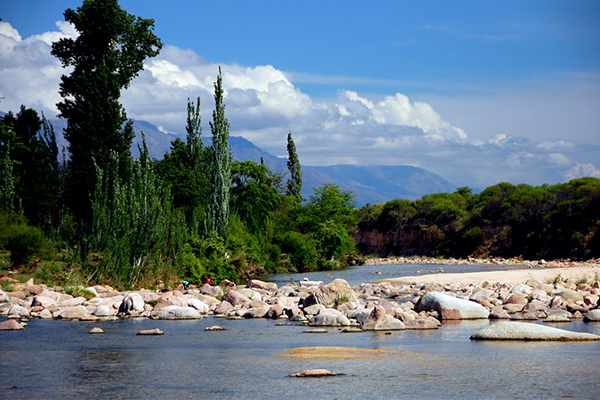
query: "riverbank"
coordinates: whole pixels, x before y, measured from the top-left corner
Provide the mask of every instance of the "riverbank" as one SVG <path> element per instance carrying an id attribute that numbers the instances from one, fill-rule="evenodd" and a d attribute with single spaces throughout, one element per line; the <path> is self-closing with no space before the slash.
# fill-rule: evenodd
<path id="1" fill-rule="evenodd" d="M 392 256 L 383 258 L 378 257 L 368 258 L 365 259 L 365 264 L 370 265 L 410 264 L 437 265 L 469 265 L 473 264 L 484 265 L 497 265 L 522 266 L 525 268 L 558 268 L 589 267 L 596 268 L 600 267 L 600 259 L 593 259 L 582 261 L 576 261 L 569 259 L 549 260 L 551 261 L 541 260 L 524 260 L 517 258 L 478 258 L 472 257 L 465 259 L 425 257 L 427 256 L 396 257 Z"/>

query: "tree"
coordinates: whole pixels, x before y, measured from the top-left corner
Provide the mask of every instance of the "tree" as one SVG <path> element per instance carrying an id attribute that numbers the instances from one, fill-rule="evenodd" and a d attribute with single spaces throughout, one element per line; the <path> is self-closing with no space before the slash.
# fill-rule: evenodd
<path id="1" fill-rule="evenodd" d="M 219 72 L 217 80 L 214 84 L 214 89 L 215 109 L 213 112 L 213 120 L 210 124 L 212 136 L 211 159 L 211 178 L 213 186 L 206 227 L 207 233 L 215 232 L 219 235 L 223 235 L 227 226 L 230 212 L 229 207 L 231 184 L 232 184 L 231 171 L 231 162 L 232 158 L 228 140 L 229 138 L 229 123 L 225 115 L 225 106 L 223 103 L 223 93 L 221 68 L 219 68 Z"/>
<path id="2" fill-rule="evenodd" d="M 20 112 L 16 116 L 9 112 L 2 120 L 3 127 L 0 142 L 7 142 L 3 147 L 10 144 L 10 161 L 12 170 L 9 175 L 7 166 L 2 167 L 6 170 L 6 186 L 11 179 L 17 204 L 13 205 L 28 218 L 32 225 L 41 226 L 47 229 L 51 228 L 52 217 L 57 213 L 61 187 L 59 174 L 58 151 L 53 128 L 45 118 L 41 119 L 35 110 L 21 106 Z M 8 151 L 4 151 L 5 159 Z"/>
<path id="3" fill-rule="evenodd" d="M 295 144 L 292 138 L 291 130 L 288 135 L 287 142 L 288 159 L 287 163 L 288 169 L 290 173 L 290 177 L 287 183 L 287 195 L 291 196 L 298 200 L 299 203 L 302 202 L 302 197 L 301 193 L 302 187 L 302 178 L 301 167 L 298 156 L 296 152 Z"/>
<path id="4" fill-rule="evenodd" d="M 109 165 L 113 153 L 117 154 L 119 165 L 119 176 L 125 180 L 131 173 L 131 145 L 134 134 L 131 121 L 127 121 L 127 116 L 119 101 L 121 89 L 126 89 L 143 67 L 144 58 L 156 56 L 162 47 L 161 40 L 153 34 L 154 20 L 140 18 L 128 13 L 120 7 L 117 0 L 86 0 L 77 10 L 67 9 L 64 14 L 66 21 L 72 23 L 80 35 L 75 39 L 64 38 L 52 44 L 52 54 L 62 62 L 63 67 L 75 67 L 70 75 L 61 77 L 60 92 L 63 101 L 57 104 L 61 116 L 69 121 L 64 134 L 69 143 L 68 149 L 70 154 L 68 198 L 71 211 L 79 218 L 89 222 L 91 211 L 91 198 L 96 184 L 94 161 L 103 170 Z"/>

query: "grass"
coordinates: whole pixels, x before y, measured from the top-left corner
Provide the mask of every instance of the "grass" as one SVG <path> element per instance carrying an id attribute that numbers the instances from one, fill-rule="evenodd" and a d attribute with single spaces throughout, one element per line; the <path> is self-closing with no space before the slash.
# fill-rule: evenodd
<path id="1" fill-rule="evenodd" d="M 545 282 L 548 284 L 556 284 L 559 283 L 568 281 L 564 278 L 562 276 L 559 272 L 555 277 L 551 278 Z"/>

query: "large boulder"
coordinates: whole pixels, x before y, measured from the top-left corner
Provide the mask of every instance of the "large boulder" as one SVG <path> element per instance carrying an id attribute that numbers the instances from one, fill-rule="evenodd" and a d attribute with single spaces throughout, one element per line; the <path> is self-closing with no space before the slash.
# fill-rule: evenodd
<path id="1" fill-rule="evenodd" d="M 83 297 L 77 297 L 75 298 L 67 299 L 60 302 L 60 306 L 63 307 L 74 307 L 83 305 L 87 300 Z"/>
<path id="2" fill-rule="evenodd" d="M 502 321 L 495 323 L 472 335 L 470 339 L 477 340 L 521 340 L 544 341 L 577 341 L 600 340 L 600 336 L 588 333 L 576 332 L 568 331 L 538 324 Z"/>
<path id="3" fill-rule="evenodd" d="M 201 314 L 205 314 L 209 313 L 210 309 L 208 305 L 200 300 L 196 298 L 191 298 L 187 300 L 187 305 L 194 308 L 200 312 Z"/>
<path id="4" fill-rule="evenodd" d="M 248 306 L 250 305 L 252 301 L 247 297 L 235 290 L 229 290 L 228 292 L 223 295 L 222 300 L 228 302 L 235 307 L 236 306 Z"/>
<path id="5" fill-rule="evenodd" d="M 88 318 L 89 314 L 85 306 L 81 306 L 67 307 L 62 309 L 54 313 L 54 317 L 68 320 L 72 320 L 82 318 Z"/>
<path id="6" fill-rule="evenodd" d="M 426 318 L 422 318 L 404 321 L 405 328 L 408 329 L 421 330 L 436 329 L 440 328 L 441 324 L 436 318 L 430 316 Z"/>
<path id="7" fill-rule="evenodd" d="M 346 280 L 342 279 L 336 279 L 328 284 L 318 288 L 310 295 L 305 299 L 303 303 L 305 307 L 315 304 L 322 304 L 327 307 L 331 307 L 339 303 L 350 301 L 354 301 L 357 299 L 357 295 L 352 289 Z"/>
<path id="8" fill-rule="evenodd" d="M 600 309 L 593 309 L 595 310 L 590 310 L 584 317 L 584 321 L 589 322 L 599 322 L 600 320 Z"/>
<path id="9" fill-rule="evenodd" d="M 223 289 L 219 286 L 212 286 L 208 284 L 205 284 L 201 286 L 199 290 L 201 294 L 202 294 L 215 297 L 216 296 L 222 296 L 224 292 L 223 293 Z"/>
<path id="10" fill-rule="evenodd" d="M 198 319 L 202 317 L 199 311 L 192 307 L 167 306 L 157 311 L 153 312 L 153 317 L 164 320 L 175 320 L 194 319 Z"/>
<path id="11" fill-rule="evenodd" d="M 565 300 L 573 302 L 578 301 L 583 301 L 584 299 L 583 295 L 580 293 L 574 290 L 563 288 L 561 289 L 557 289 L 553 291 L 552 291 L 551 295 L 554 296 L 558 296 L 564 299 Z"/>
<path id="12" fill-rule="evenodd" d="M 251 308 L 244 313 L 243 317 L 246 318 L 262 318 L 266 317 L 270 307 L 269 305 L 265 305 L 260 307 L 255 308 Z"/>
<path id="13" fill-rule="evenodd" d="M 363 330 L 400 330 L 405 329 L 404 323 L 399 320 L 388 315 L 385 310 L 383 306 L 377 305 L 371 309 L 371 311 L 369 315 L 366 319 L 361 325 Z"/>
<path id="14" fill-rule="evenodd" d="M 420 299 L 416 306 L 416 312 L 434 310 L 438 312 L 442 320 L 453 319 L 487 319 L 489 315 L 489 311 L 479 304 L 472 301 L 456 298 L 440 292 L 428 292 Z"/>
<path id="15" fill-rule="evenodd" d="M 27 317 L 31 316 L 30 315 L 29 309 L 19 305 L 14 305 L 9 309 L 8 314 L 10 316 Z"/>
<path id="16" fill-rule="evenodd" d="M 310 320 L 310 326 L 350 326 L 351 324 L 348 318 L 342 314 L 337 314 L 329 310 L 328 311 L 322 312 L 314 316 Z"/>
<path id="17" fill-rule="evenodd" d="M 214 314 L 225 314 L 234 309 L 234 308 L 227 300 L 223 301 L 214 309 Z"/>
<path id="18" fill-rule="evenodd" d="M 144 306 L 145 302 L 140 294 L 135 292 L 133 292 L 125 295 L 121 304 L 118 311 L 120 313 L 124 313 L 139 312 L 144 311 Z"/>
<path id="19" fill-rule="evenodd" d="M 270 282 L 266 282 L 259 280 L 250 280 L 247 285 L 248 288 L 255 289 L 261 289 L 269 291 L 277 291 L 278 287 L 276 283 Z"/>
<path id="20" fill-rule="evenodd" d="M 115 315 L 116 311 L 113 307 L 109 307 L 105 305 L 99 305 L 98 307 L 91 312 L 91 315 L 98 317 L 110 317 Z"/>
<path id="21" fill-rule="evenodd" d="M 20 323 L 12 319 L 1 322 L 0 323 L 0 331 L 3 330 L 23 330 L 24 326 Z"/>

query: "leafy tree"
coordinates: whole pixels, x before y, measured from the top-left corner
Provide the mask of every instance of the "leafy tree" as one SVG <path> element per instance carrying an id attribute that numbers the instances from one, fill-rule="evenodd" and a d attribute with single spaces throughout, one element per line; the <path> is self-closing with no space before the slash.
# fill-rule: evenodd
<path id="1" fill-rule="evenodd" d="M 232 175 L 232 186 L 231 199 L 232 209 L 248 227 L 252 233 L 257 233 L 264 232 L 267 224 L 272 217 L 276 207 L 279 203 L 279 198 L 275 189 L 272 185 L 272 179 L 268 176 L 269 169 L 264 165 L 259 165 L 252 161 L 236 161 L 232 163 L 231 171 Z"/>
<path id="2" fill-rule="evenodd" d="M 193 232 L 197 233 L 200 220 L 207 208 L 207 200 L 210 196 L 211 189 L 208 174 L 207 158 L 209 154 L 202 141 L 201 137 L 202 133 L 200 119 L 200 97 L 195 104 L 188 99 L 187 112 L 188 110 L 186 129 L 187 134 L 185 143 L 178 138 L 171 142 L 170 152 L 165 154 L 163 159 L 157 163 L 157 172 L 161 177 L 166 185 L 170 186 L 173 197 L 174 206 L 184 212 L 188 224 Z"/>
<path id="3" fill-rule="evenodd" d="M 103 170 L 111 163 L 112 154 L 117 153 L 119 177 L 126 180 L 131 172 L 131 159 L 130 148 L 134 134 L 131 121 L 127 121 L 126 113 L 119 101 L 121 90 L 126 88 L 143 67 L 144 58 L 156 56 L 162 47 L 162 42 L 153 34 L 154 20 L 140 18 L 128 13 L 120 7 L 117 0 L 84 0 L 83 5 L 74 10 L 68 8 L 64 14 L 66 21 L 72 23 L 80 35 L 75 39 L 64 38 L 52 44 L 52 54 L 58 58 L 64 67 L 74 67 L 70 75 L 61 77 L 60 91 L 63 101 L 57 104 L 61 116 L 69 121 L 64 134 L 69 143 L 68 149 L 70 154 L 69 169 L 70 173 L 68 193 L 71 210 L 78 218 L 89 221 L 91 208 L 90 197 L 96 184 L 94 161 Z"/>
<path id="4" fill-rule="evenodd" d="M 292 134 L 290 130 L 287 139 L 287 143 L 288 159 L 287 163 L 288 169 L 290 173 L 290 177 L 287 183 L 287 195 L 291 196 L 299 201 L 297 202 L 302 202 L 302 197 L 301 193 L 302 187 L 302 178 L 301 167 L 298 156 L 296 152 L 295 144 L 292 138 Z"/>
<path id="5" fill-rule="evenodd" d="M 55 135 L 52 127 L 45 118 L 41 119 L 35 110 L 21 106 L 19 113 L 15 116 L 10 112 L 3 118 L 4 132 L 2 136 L 10 142 L 10 158 L 12 165 L 12 173 L 5 176 L 13 181 L 14 193 L 19 203 L 19 207 L 33 225 L 45 227 L 48 232 L 52 226 L 52 220 L 57 214 L 61 186 L 60 181 L 60 170 L 57 158 L 58 154 Z"/>
<path id="6" fill-rule="evenodd" d="M 211 159 L 211 179 L 213 187 L 208 211 L 207 226 L 207 232 L 215 232 L 219 235 L 223 235 L 226 229 L 228 223 L 230 212 L 229 207 L 231 184 L 231 165 L 232 157 L 229 145 L 229 123 L 225 115 L 225 107 L 223 100 L 222 73 L 220 67 L 217 80 L 214 84 L 214 89 L 215 109 L 213 112 L 213 120 L 210 124 L 212 136 Z"/>

